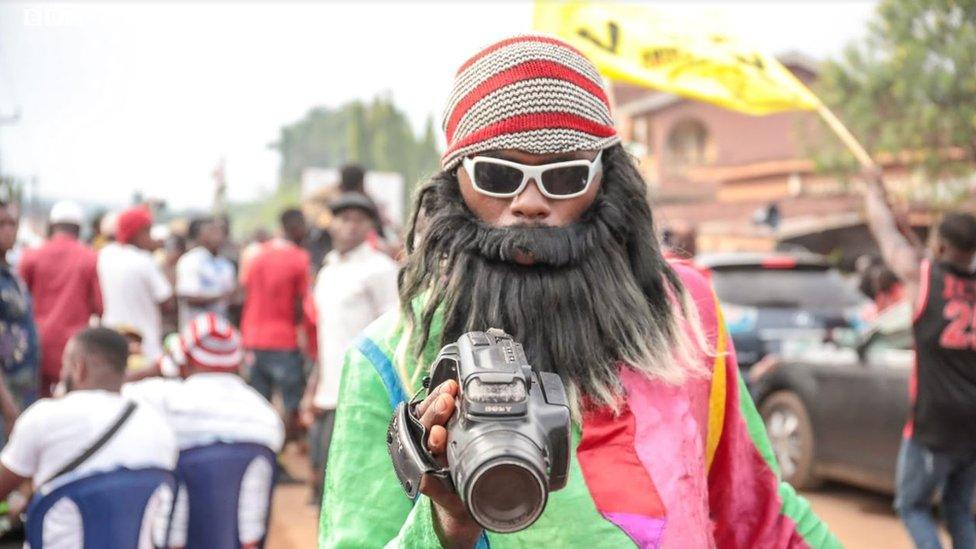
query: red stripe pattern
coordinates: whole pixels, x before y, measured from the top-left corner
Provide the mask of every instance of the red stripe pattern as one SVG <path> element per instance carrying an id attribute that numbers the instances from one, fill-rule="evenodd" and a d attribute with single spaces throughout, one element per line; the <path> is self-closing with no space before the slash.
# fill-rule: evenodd
<path id="1" fill-rule="evenodd" d="M 238 332 L 224 319 L 213 313 L 206 313 L 197 317 L 186 326 L 180 335 L 180 349 L 188 361 L 201 368 L 216 370 L 236 371 L 243 359 L 243 353 Z"/>
<path id="2" fill-rule="evenodd" d="M 464 63 L 459 70 L 444 115 L 443 124 L 448 146 L 441 163 L 444 169 L 454 169 L 464 156 L 499 148 L 512 148 L 535 154 L 563 153 L 587 150 L 600 150 L 619 142 L 610 113 L 609 103 L 598 72 L 589 60 L 569 45 L 557 39 L 543 36 L 527 35 L 504 40 L 486 48 Z"/>

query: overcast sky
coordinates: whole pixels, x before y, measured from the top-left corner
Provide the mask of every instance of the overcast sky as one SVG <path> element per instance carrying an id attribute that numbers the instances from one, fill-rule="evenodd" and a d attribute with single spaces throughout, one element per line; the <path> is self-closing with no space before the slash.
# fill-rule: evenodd
<path id="1" fill-rule="evenodd" d="M 41 196 L 123 204 L 137 189 L 180 206 L 206 207 L 210 204 L 213 167 L 225 156 L 231 199 L 254 198 L 275 185 L 279 156 L 268 148 L 282 125 L 299 119 L 314 105 L 336 106 L 354 98 L 370 98 L 387 90 L 419 129 L 427 115 L 439 116 L 456 66 L 482 46 L 505 36 L 530 30 L 532 3 L 515 2 L 483 4 L 444 1 L 431 3 L 211 3 L 0 3 L 0 117 L 20 111 L 18 123 L 0 127 L 0 159 L 4 173 L 37 177 Z M 767 2 L 661 3 L 660 9 L 697 17 L 719 17 L 743 39 L 773 53 L 797 49 L 818 59 L 835 54 L 850 40 L 862 36 L 875 2 Z"/>

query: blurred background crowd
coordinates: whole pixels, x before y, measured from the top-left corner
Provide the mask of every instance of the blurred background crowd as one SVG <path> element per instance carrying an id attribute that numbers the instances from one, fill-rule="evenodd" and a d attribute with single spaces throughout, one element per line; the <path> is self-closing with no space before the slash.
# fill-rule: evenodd
<path id="1" fill-rule="evenodd" d="M 234 392 L 261 420 L 240 412 L 228 433 L 248 431 L 241 423 L 268 421 L 268 436 L 255 441 L 274 451 L 278 485 L 269 539 L 278 548 L 312 544 L 344 350 L 367 324 L 397 305 L 396 279 L 413 188 L 437 170 L 442 140 L 432 112 L 445 101 L 428 90 L 445 90 L 462 54 L 506 34 L 530 30 L 531 4 L 384 4 L 387 16 L 377 17 L 375 5 L 239 6 L 238 19 L 215 7 L 111 7 L 39 3 L 0 5 L 0 408 L 7 437 L 21 412 L 36 399 L 64 393 L 79 375 L 67 349 L 73 337 L 92 325 L 110 329 L 126 339 L 127 361 L 114 386 L 185 377 L 193 367 L 238 375 L 277 413 L 278 425 L 242 390 Z M 650 187 L 658 234 L 672 260 L 689 262 L 709 276 L 723 305 L 745 379 L 763 416 L 784 478 L 809 493 L 817 512 L 854 546 L 908 546 L 885 495 L 894 491 L 896 456 L 909 403 L 907 385 L 913 363 L 911 309 L 898 276 L 884 263 L 868 226 L 854 162 L 811 110 L 755 115 L 609 78 L 616 127 Z M 900 234 L 922 251 L 948 212 L 976 212 L 976 3 L 965 1 L 886 0 L 842 3 L 734 3 L 728 6 L 667 7 L 698 22 L 710 21 L 717 7 L 731 13 L 725 21 L 775 51 L 777 60 L 837 113 L 872 153 L 885 179 Z M 189 357 L 211 339 L 234 341 L 241 368 L 229 372 Z M 93 353 L 110 354 L 112 339 L 96 332 L 77 344 Z M 211 313 L 229 325 L 198 324 Z M 837 482 L 869 489 L 871 493 L 839 488 Z M 463 28 L 440 29 L 445 20 Z"/>

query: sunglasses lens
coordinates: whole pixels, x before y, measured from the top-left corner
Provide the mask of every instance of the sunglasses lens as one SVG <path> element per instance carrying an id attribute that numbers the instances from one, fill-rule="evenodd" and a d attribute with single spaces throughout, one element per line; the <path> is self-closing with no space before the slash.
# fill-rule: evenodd
<path id="1" fill-rule="evenodd" d="M 497 194 L 508 194 L 516 192 L 520 186 L 523 178 L 523 173 L 519 169 L 509 166 L 481 161 L 483 162 L 476 162 L 474 168 L 474 183 L 477 188 L 485 192 Z"/>
<path id="2" fill-rule="evenodd" d="M 549 194 L 556 196 L 564 196 L 579 193 L 585 189 L 589 178 L 589 168 L 586 166 L 568 166 L 550 169 L 542 173 L 542 183 Z"/>

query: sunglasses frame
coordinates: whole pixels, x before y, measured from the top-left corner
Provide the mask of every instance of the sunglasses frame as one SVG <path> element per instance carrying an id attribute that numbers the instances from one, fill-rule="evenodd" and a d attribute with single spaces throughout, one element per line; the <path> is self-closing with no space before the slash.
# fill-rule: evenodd
<path id="1" fill-rule="evenodd" d="M 497 198 L 513 198 L 522 193 L 527 186 L 529 180 L 534 179 L 538 188 L 543 195 L 550 199 L 557 200 L 576 198 L 586 193 L 594 180 L 596 174 L 602 167 L 602 149 L 593 160 L 580 159 L 537 165 L 529 165 L 489 156 L 463 157 L 462 164 L 468 175 L 474 189 L 484 195 Z M 502 165 L 518 169 L 522 172 L 522 181 L 515 191 L 505 193 L 497 193 L 488 191 L 480 187 L 476 180 L 474 172 L 475 166 L 480 162 Z M 558 195 L 550 193 L 546 188 L 541 178 L 543 173 L 552 169 L 585 165 L 589 169 L 587 181 L 582 190 L 572 194 Z"/>

